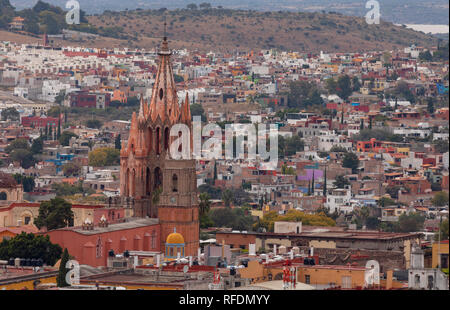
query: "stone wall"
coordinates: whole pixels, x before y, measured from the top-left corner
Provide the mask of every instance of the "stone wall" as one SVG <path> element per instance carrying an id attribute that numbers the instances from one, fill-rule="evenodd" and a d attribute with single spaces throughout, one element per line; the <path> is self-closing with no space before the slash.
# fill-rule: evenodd
<path id="1" fill-rule="evenodd" d="M 388 251 L 366 250 L 341 249 L 323 248 L 314 248 L 314 254 L 319 256 L 319 263 L 322 265 L 344 265 L 356 263 L 358 266 L 365 267 L 366 262 L 370 260 L 375 260 L 379 262 L 380 266 L 380 272 L 385 272 L 389 269 L 406 269 L 406 262 L 402 251 Z M 299 247 L 300 251 L 304 251 L 304 253 L 308 253 L 310 247 Z M 361 257 L 352 257 L 352 255 L 356 255 Z"/>

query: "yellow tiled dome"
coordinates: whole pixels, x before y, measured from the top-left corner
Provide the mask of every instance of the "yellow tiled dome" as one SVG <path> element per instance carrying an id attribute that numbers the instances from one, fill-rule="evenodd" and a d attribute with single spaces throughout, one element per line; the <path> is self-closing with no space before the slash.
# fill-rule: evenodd
<path id="1" fill-rule="evenodd" d="M 174 232 L 169 235 L 168 236 L 166 240 L 166 244 L 184 244 L 184 237 L 179 233 Z"/>

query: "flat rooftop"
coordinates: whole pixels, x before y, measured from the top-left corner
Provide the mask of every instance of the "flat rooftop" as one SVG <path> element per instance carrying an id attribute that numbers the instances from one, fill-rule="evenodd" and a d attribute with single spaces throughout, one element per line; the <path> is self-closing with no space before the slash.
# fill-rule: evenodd
<path id="1" fill-rule="evenodd" d="M 95 234 L 115 231 L 131 229 L 142 227 L 150 226 L 159 224 L 159 218 L 154 218 L 136 219 L 132 219 L 125 222 L 109 224 L 108 227 L 104 227 L 94 226 L 94 230 L 83 230 L 82 227 L 63 228 L 59 230 L 69 230 L 85 235 L 91 235 Z"/>

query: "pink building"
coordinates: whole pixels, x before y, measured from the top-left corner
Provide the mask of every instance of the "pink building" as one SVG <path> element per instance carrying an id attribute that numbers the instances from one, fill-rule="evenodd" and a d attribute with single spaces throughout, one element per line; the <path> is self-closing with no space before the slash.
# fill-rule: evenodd
<path id="1" fill-rule="evenodd" d="M 80 227 L 76 227 L 64 228 L 50 231 L 44 234 L 49 235 L 51 242 L 59 244 L 63 249 L 67 248 L 70 255 L 81 264 L 84 264 L 96 267 L 103 266 L 107 266 L 107 259 L 109 251 L 113 250 L 115 254 L 122 253 L 126 250 L 133 251 L 160 251 L 160 227 L 159 220 L 154 218 L 143 218 L 121 223 L 111 224 L 99 224 L 98 226 L 88 223 Z"/>

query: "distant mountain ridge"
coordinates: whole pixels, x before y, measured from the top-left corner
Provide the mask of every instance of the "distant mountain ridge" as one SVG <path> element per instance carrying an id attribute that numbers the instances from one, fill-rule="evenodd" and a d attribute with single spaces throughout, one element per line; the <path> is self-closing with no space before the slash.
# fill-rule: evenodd
<path id="1" fill-rule="evenodd" d="M 400 48 L 414 44 L 421 46 L 437 46 L 437 38 L 383 21 L 378 25 L 368 25 L 364 18 L 350 17 L 335 13 L 325 14 L 319 13 L 269 12 L 261 12 L 241 10 L 214 9 L 204 10 L 190 10 L 184 9 L 171 11 L 155 10 L 147 10 L 116 12 L 106 12 L 102 15 L 86 17 L 90 24 L 98 29 L 111 34 L 119 39 L 126 40 L 129 47 L 144 48 L 153 47 L 159 42 L 163 32 L 164 19 L 167 21 L 167 34 L 172 42 L 171 47 L 178 48 L 231 51 L 236 50 L 253 50 L 274 48 L 287 51 L 312 52 L 326 51 L 331 52 L 359 52 L 377 50 L 388 50 Z"/>
<path id="2" fill-rule="evenodd" d="M 280 10 L 287 11 L 319 12 L 323 11 L 330 12 L 337 12 L 345 15 L 362 17 L 370 10 L 365 8 L 367 1 L 363 0 L 210 0 L 140 0 L 134 1 L 112 0 L 78 0 L 81 8 L 89 14 L 102 14 L 105 10 L 116 11 L 143 9 L 158 9 L 162 8 L 173 9 L 186 8 L 187 5 L 191 3 L 198 5 L 205 2 L 209 2 L 214 7 L 223 6 L 224 8 L 266 11 L 276 11 Z M 380 11 L 382 19 L 398 24 L 449 24 L 449 4 L 448 0 L 432 0 L 428 1 L 418 0 L 377 0 L 380 4 Z M 38 0 L 12 0 L 11 2 L 17 9 L 21 9 L 33 6 Z M 44 1 L 64 8 L 68 0 L 46 0 Z"/>

